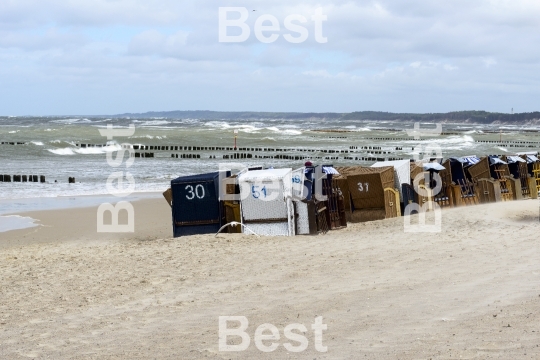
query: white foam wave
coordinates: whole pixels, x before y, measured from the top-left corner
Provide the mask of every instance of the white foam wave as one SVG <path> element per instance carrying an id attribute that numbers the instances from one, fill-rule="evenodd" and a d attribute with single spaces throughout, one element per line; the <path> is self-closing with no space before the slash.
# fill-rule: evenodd
<path id="1" fill-rule="evenodd" d="M 150 135 L 141 135 L 139 136 L 133 136 L 129 137 L 130 139 L 145 138 L 150 139 L 154 139 L 154 136 Z"/>
<path id="2" fill-rule="evenodd" d="M 229 123 L 222 121 L 211 121 L 204 123 L 204 126 L 208 127 L 225 129 L 230 128 L 231 128 L 231 125 Z"/>
<path id="3" fill-rule="evenodd" d="M 295 129 L 300 127 L 298 125 L 294 125 L 288 124 L 286 125 L 281 125 L 282 128 L 290 128 Z"/>
<path id="4" fill-rule="evenodd" d="M 271 131 L 278 132 L 282 134 L 291 135 L 299 135 L 303 133 L 299 130 L 287 129 L 280 129 L 277 127 L 268 127 L 264 129 L 266 129 Z M 260 129 L 255 128 L 255 129 L 260 130 Z"/>
<path id="5" fill-rule="evenodd" d="M 61 148 L 59 149 L 46 149 L 50 152 L 57 155 L 75 155 L 75 152 L 70 148 Z"/>
<path id="6" fill-rule="evenodd" d="M 44 145 L 43 142 L 37 141 L 32 141 L 30 142 L 37 146 L 42 146 Z"/>
<path id="7" fill-rule="evenodd" d="M 165 125 L 170 123 L 170 121 L 162 120 L 151 120 L 143 122 L 140 126 L 154 126 Z"/>
<path id="8" fill-rule="evenodd" d="M 12 134 L 17 133 L 20 131 L 18 130 L 13 130 L 15 131 L 10 131 L 7 133 Z"/>
<path id="9" fill-rule="evenodd" d="M 75 118 L 71 119 L 61 119 L 49 121 L 52 123 L 65 124 L 88 123 L 92 122 L 91 120 L 84 118 L 82 119 Z"/>
<path id="10" fill-rule="evenodd" d="M 104 147 L 100 147 L 96 148 L 92 147 L 88 148 L 74 148 L 70 147 L 54 149 L 46 149 L 50 152 L 57 155 L 67 155 L 69 156 L 78 154 L 85 155 L 90 155 L 103 154 L 109 152 L 119 151 L 121 148 L 121 146 L 117 144 L 112 144 Z"/>
<path id="11" fill-rule="evenodd" d="M 504 152 L 508 152 L 509 151 L 505 148 L 501 147 L 498 147 L 496 148 Z"/>
<path id="12" fill-rule="evenodd" d="M 298 130 L 294 130 L 288 129 L 287 130 L 283 130 L 282 133 L 289 135 L 301 135 L 302 133 L 302 132 Z"/>

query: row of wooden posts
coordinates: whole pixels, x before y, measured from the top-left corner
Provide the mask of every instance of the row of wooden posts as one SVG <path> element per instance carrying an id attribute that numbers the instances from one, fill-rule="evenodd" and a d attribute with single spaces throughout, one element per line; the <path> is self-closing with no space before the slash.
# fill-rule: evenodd
<path id="1" fill-rule="evenodd" d="M 340 157 L 331 157 L 299 155 L 255 155 L 247 153 L 236 153 L 232 154 L 226 154 L 221 157 L 225 160 L 240 159 L 265 159 L 288 160 L 298 161 L 310 159 L 315 160 L 340 160 Z M 346 157 L 348 156 L 342 158 L 342 160 L 361 161 L 386 161 L 403 160 L 403 158 L 391 157 L 393 158 L 364 157 Z M 182 159 L 201 159 L 201 154 L 171 154 L 171 158 Z M 150 157 L 142 153 L 135 153 L 136 157 Z M 208 159 L 217 159 L 216 155 L 210 155 Z"/>
<path id="2" fill-rule="evenodd" d="M 36 182 L 44 183 L 46 182 L 45 177 L 44 175 L 0 175 L 0 182 Z"/>
<path id="3" fill-rule="evenodd" d="M 0 175 L 0 182 L 27 182 L 42 183 L 46 183 L 46 177 L 43 175 Z M 68 183 L 75 183 L 75 177 L 69 177 L 68 179 Z"/>
<path id="4" fill-rule="evenodd" d="M 498 140 L 494 141 L 484 140 L 475 140 L 475 142 L 482 143 L 486 143 L 498 145 L 507 144 L 540 144 L 540 142 L 536 141 L 504 141 Z"/>
<path id="5" fill-rule="evenodd" d="M 161 145 L 142 145 L 140 144 L 128 146 L 134 150 L 149 151 L 240 151 L 263 152 L 315 152 L 332 154 L 337 153 L 343 154 L 364 152 L 358 150 L 375 150 L 370 153 L 377 154 L 390 154 L 396 151 L 402 151 L 404 147 L 396 147 L 392 150 L 385 150 L 383 151 L 381 146 L 349 146 L 349 149 L 336 150 L 334 149 L 320 149 L 298 148 L 272 148 L 232 147 L 213 147 L 191 146 Z M 101 147 L 107 146 L 102 144 L 77 144 L 80 148 Z"/>

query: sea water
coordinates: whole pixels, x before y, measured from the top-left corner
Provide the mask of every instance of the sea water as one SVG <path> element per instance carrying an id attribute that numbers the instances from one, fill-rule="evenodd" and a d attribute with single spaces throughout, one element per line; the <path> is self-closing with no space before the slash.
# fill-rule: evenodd
<path id="1" fill-rule="evenodd" d="M 283 120 L 258 120 L 212 121 L 201 119 L 56 117 L 0 117 L 0 142 L 19 142 L 25 145 L 0 144 L 0 174 L 13 175 L 45 175 L 46 183 L 0 182 L 0 199 L 8 200 L 30 198 L 65 197 L 86 195 L 107 194 L 107 178 L 115 171 L 129 171 L 135 179 L 135 192 L 163 192 L 168 188 L 171 180 L 179 176 L 216 171 L 220 163 L 234 161 L 250 166 L 297 167 L 302 166 L 306 160 L 249 159 L 233 160 L 223 160 L 223 155 L 235 153 L 231 151 L 143 151 L 155 153 L 155 158 L 135 158 L 132 167 L 115 169 L 108 165 L 105 152 L 117 150 L 122 143 L 167 146 L 233 147 L 236 131 L 237 147 L 289 149 L 285 151 L 267 153 L 247 151 L 236 151 L 256 155 L 299 155 L 313 158 L 311 162 L 338 165 L 370 165 L 374 161 L 349 160 L 344 157 L 412 158 L 419 144 L 435 144 L 441 147 L 443 157 L 471 155 L 508 154 L 520 151 L 538 151 L 538 145 L 525 144 L 516 148 L 476 142 L 480 140 L 527 141 L 540 142 L 540 127 L 461 124 L 443 123 L 443 132 L 451 134 L 425 139 L 414 139 L 408 136 L 405 130 L 412 130 L 415 123 L 395 121 Z M 105 129 L 108 124 L 118 127 L 135 126 L 135 135 L 128 137 L 114 139 L 119 143 L 103 147 L 83 148 L 77 144 L 95 144 L 106 145 L 107 139 L 99 134 L 99 129 Z M 344 151 L 363 146 L 376 146 L 393 153 L 384 155 L 375 154 L 370 150 L 357 150 L 353 154 L 323 152 L 331 150 Z M 201 159 L 189 159 L 171 158 L 171 154 L 201 154 Z M 76 178 L 76 184 L 68 184 L 68 177 Z M 313 152 L 299 152 L 295 149 L 309 149 Z M 422 124 L 421 127 L 434 128 L 432 124 Z M 392 138 L 392 140 L 374 140 L 370 138 Z M 323 157 L 338 157 L 327 161 Z"/>

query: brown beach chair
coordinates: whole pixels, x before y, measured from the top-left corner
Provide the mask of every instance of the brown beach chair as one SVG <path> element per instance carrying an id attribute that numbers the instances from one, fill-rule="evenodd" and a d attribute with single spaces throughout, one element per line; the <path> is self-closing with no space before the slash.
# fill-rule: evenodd
<path id="1" fill-rule="evenodd" d="M 400 216 L 401 212 L 399 208 L 399 192 L 394 188 L 394 168 L 390 166 L 386 167 L 374 168 L 359 168 L 355 170 L 354 174 L 347 174 L 347 182 L 351 198 L 351 222 L 360 222 L 385 219 L 386 218 Z M 393 191 L 386 191 L 389 189 Z"/>

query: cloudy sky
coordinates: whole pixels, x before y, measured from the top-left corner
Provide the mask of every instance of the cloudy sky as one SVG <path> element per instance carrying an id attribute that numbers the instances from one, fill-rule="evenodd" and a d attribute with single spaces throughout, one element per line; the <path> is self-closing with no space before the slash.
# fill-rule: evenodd
<path id="1" fill-rule="evenodd" d="M 155 110 L 322 111 L 343 112 L 369 110 L 400 112 L 442 112 L 458 110 L 482 110 L 506 112 L 540 111 L 540 0 L 457 0 L 441 1 L 425 0 L 335 1 L 253 0 L 248 2 L 219 0 L 1 0 L 0 5 L 0 115 L 107 114 Z M 219 6 L 248 8 L 247 26 L 251 29 L 251 36 L 243 43 L 219 43 Z M 279 38 L 274 43 L 263 43 L 257 39 L 254 29 L 257 18 L 266 14 L 274 16 L 280 24 Z M 301 43 L 289 43 L 283 35 L 300 36 L 284 28 L 285 18 L 295 14 L 306 17 L 307 23 L 293 22 L 306 27 L 308 39 Z M 322 24 L 322 35 L 328 39 L 326 43 L 316 42 L 314 15 L 319 7 L 327 18 Z M 240 28 L 229 28 L 227 35 L 239 35 Z M 228 19 L 239 18 L 239 13 L 230 13 Z"/>

